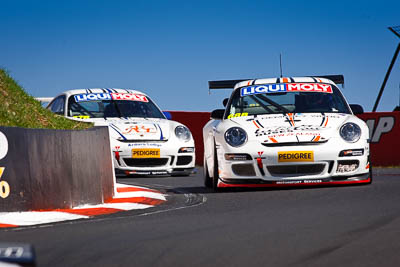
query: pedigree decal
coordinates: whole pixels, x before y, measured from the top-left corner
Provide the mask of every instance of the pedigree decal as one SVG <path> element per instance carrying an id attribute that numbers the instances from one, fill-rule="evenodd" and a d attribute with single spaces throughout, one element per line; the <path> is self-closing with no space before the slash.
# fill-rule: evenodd
<path id="1" fill-rule="evenodd" d="M 5 167 L 0 167 L 0 197 L 2 198 L 6 198 L 9 196 L 10 192 L 10 187 L 8 183 L 6 181 L 2 180 L 2 177 L 5 171 Z M 0 133 L 0 160 L 4 158 L 7 154 L 8 152 L 8 142 L 6 137 L 1 131 Z"/>

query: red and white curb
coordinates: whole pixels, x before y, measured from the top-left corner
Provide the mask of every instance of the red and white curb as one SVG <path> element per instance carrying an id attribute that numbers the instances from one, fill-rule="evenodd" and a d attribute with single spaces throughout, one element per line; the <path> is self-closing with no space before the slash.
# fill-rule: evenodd
<path id="1" fill-rule="evenodd" d="M 16 227 L 21 226 L 29 226 L 33 225 L 51 223 L 70 220 L 85 219 L 98 215 L 110 214 L 122 211 L 127 211 L 132 210 L 149 208 L 166 202 L 166 198 L 164 194 L 156 190 L 143 187 L 120 184 L 116 184 L 116 188 L 114 198 L 103 204 L 95 205 L 88 205 L 80 206 L 70 209 L 45 210 L 24 212 L 0 212 L 0 228 Z"/>

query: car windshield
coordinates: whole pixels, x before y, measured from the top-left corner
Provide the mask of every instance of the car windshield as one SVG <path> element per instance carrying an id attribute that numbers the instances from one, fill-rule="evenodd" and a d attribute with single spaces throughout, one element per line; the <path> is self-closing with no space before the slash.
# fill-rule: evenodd
<path id="1" fill-rule="evenodd" d="M 343 113 L 352 114 L 348 106 L 340 91 L 336 86 L 327 84 L 323 85 L 315 83 L 304 84 L 280 84 L 258 85 L 245 87 L 235 90 L 227 107 L 226 118 L 252 115 L 286 113 Z"/>
<path id="2" fill-rule="evenodd" d="M 128 97 L 119 97 L 119 99 L 115 99 L 107 94 L 80 94 L 78 95 L 73 95 L 69 97 L 68 106 L 68 116 L 81 119 L 98 118 L 130 117 L 153 118 L 166 118 L 155 104 L 147 97 L 143 95 L 135 95 L 136 98 Z M 120 96 L 131 96 L 134 94 L 117 94 Z"/>

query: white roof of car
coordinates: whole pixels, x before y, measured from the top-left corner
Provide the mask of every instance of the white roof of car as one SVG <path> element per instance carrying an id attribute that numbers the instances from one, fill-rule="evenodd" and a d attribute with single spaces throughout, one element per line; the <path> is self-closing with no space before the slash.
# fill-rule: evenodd
<path id="1" fill-rule="evenodd" d="M 336 85 L 333 81 L 330 80 L 325 78 L 313 77 L 282 77 L 280 78 L 264 78 L 252 80 L 248 80 L 237 83 L 234 88 L 235 89 L 245 86 L 256 85 L 266 84 L 287 83 L 303 83 L 301 82 L 308 83 L 327 83 L 331 84 Z"/>

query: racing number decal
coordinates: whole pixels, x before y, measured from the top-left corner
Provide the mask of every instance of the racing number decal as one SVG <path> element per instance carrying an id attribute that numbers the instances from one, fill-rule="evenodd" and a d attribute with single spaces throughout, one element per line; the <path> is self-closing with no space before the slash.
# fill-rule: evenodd
<path id="1" fill-rule="evenodd" d="M 232 114 L 228 115 L 227 119 L 235 118 L 239 117 L 248 116 L 248 115 L 247 111 L 246 113 L 240 113 Z"/>
<path id="2" fill-rule="evenodd" d="M 8 150 L 8 142 L 6 136 L 2 133 L 0 131 L 0 160 L 4 158 L 7 154 Z M 6 198 L 9 196 L 10 192 L 10 188 L 9 184 L 5 181 L 0 181 L 0 195 L 1 198 Z M 0 167 L 0 180 L 4 172 L 5 168 L 6 167 Z"/>

